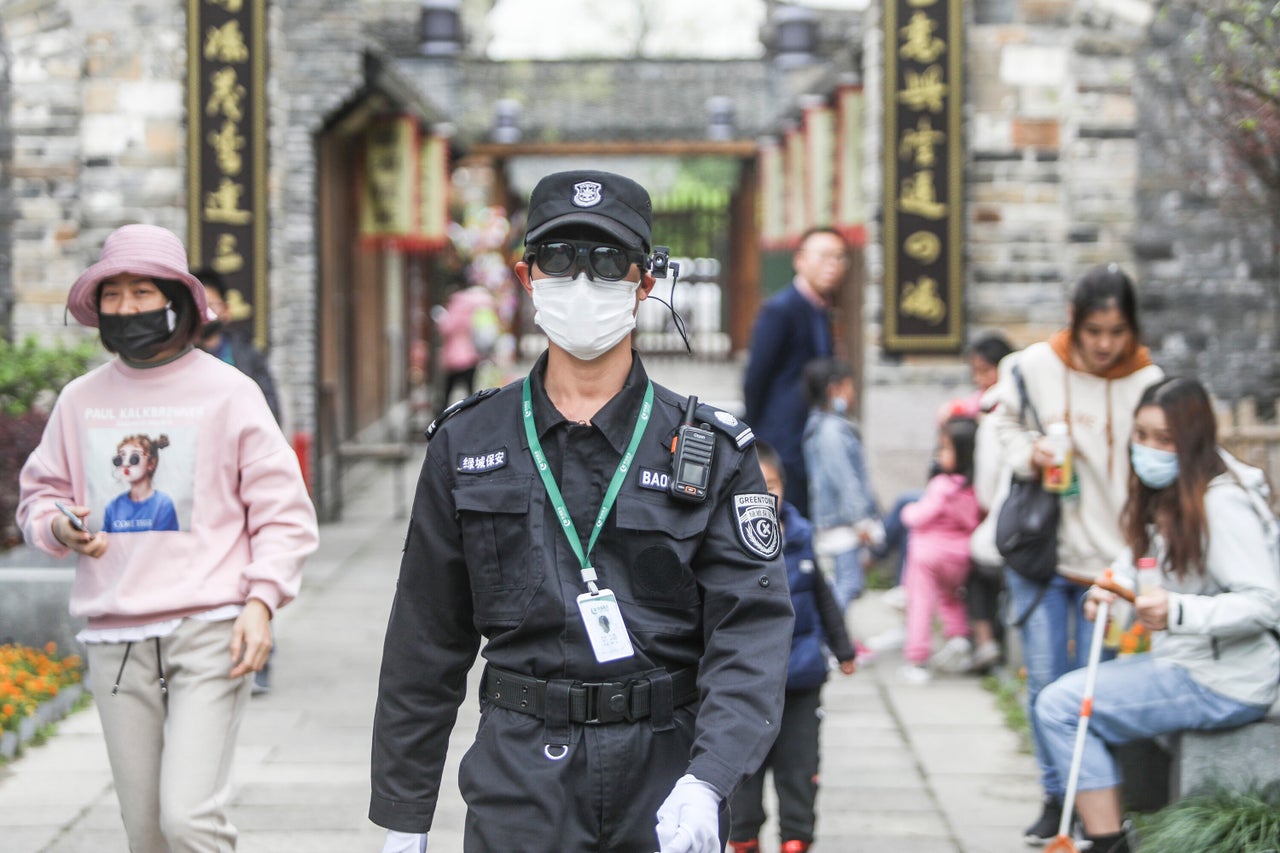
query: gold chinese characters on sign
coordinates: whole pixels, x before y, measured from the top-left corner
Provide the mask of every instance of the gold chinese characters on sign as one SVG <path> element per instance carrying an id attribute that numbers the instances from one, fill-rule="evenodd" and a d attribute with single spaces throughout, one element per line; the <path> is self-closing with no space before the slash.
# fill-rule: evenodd
<path id="1" fill-rule="evenodd" d="M 267 282 L 266 161 L 267 127 L 265 90 L 266 48 L 265 0 L 188 0 L 189 255 L 192 265 L 212 268 L 222 275 L 227 287 L 226 301 L 238 307 L 232 318 L 251 320 L 256 344 L 267 345 Z"/>
<path id="2" fill-rule="evenodd" d="M 963 90 L 961 53 L 962 41 L 962 0 L 886 0 L 884 15 L 885 55 L 884 236 L 884 286 L 885 292 L 884 349 L 896 352 L 956 352 L 962 345 L 963 300 L 962 239 L 963 206 L 961 117 Z"/>

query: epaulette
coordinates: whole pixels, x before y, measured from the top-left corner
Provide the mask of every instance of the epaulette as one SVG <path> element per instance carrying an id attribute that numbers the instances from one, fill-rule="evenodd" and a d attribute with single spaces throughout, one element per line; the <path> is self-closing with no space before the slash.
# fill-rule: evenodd
<path id="1" fill-rule="evenodd" d="M 754 433 L 747 424 L 730 413 L 726 411 L 701 402 L 696 409 L 696 416 L 699 421 L 709 424 L 725 433 L 732 439 L 739 450 L 743 450 L 752 444 L 755 440 Z"/>
<path id="2" fill-rule="evenodd" d="M 491 387 L 480 390 L 465 398 L 449 405 L 437 416 L 425 430 L 425 436 L 428 441 L 432 439 L 440 427 L 451 417 L 461 411 L 468 408 L 497 393 L 500 389 L 496 387 Z"/>

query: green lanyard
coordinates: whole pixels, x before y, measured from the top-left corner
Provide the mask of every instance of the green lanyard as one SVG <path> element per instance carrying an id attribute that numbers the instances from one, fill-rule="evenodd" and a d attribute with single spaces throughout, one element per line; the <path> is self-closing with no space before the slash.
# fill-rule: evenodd
<path id="1" fill-rule="evenodd" d="M 559 489 L 551 472 L 537 434 L 533 414 L 529 378 L 525 377 L 522 390 L 522 412 L 525 431 L 532 456 L 569 543 L 580 562 L 582 577 L 592 595 L 598 594 L 597 575 L 588 558 L 619 492 L 649 421 L 654 393 L 651 380 L 647 385 L 640 411 L 631 440 L 612 478 L 595 521 L 585 552 Z"/>

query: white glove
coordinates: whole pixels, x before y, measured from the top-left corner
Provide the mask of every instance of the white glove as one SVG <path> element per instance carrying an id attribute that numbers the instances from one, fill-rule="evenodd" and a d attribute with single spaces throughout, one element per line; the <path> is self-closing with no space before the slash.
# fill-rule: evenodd
<path id="1" fill-rule="evenodd" d="M 410 833 L 388 830 L 382 853 L 427 853 L 427 833 Z"/>
<path id="2" fill-rule="evenodd" d="M 658 821 L 656 831 L 661 853 L 718 853 L 721 849 L 719 838 L 719 817 L 720 796 L 711 786 L 687 773 L 677 781 L 673 789 L 657 812 Z"/>

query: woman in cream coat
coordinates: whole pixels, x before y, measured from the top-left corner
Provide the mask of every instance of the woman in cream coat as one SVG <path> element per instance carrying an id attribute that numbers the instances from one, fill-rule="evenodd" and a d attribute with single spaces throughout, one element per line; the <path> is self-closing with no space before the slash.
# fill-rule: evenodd
<path id="1" fill-rule="evenodd" d="M 1119 519 L 1127 494 L 1130 469 L 1127 450 L 1134 409 L 1143 391 L 1163 376 L 1140 344 L 1136 293 L 1131 279 L 1114 263 L 1087 271 L 1073 291 L 1068 328 L 1026 348 L 1016 359 L 1030 403 L 1046 431 L 1054 423 L 1066 423 L 1073 449 L 1073 480 L 1062 497 L 1058 541 L 1058 574 L 1046 587 L 1006 571 L 1010 622 L 1020 626 L 1027 675 L 1028 711 L 1044 795 L 1044 813 L 1023 833 L 1027 843 L 1040 844 L 1056 836 L 1066 782 L 1051 763 L 1035 718 L 1035 703 L 1041 689 L 1065 673 L 1082 666 L 1088 657 L 1092 634 L 1081 613 L 1086 587 L 1062 575 L 1064 569 L 1086 577 L 1103 571 L 1126 547 Z M 991 415 L 1007 462 L 1015 477 L 1034 478 L 1055 459 L 1048 440 L 1023 419 L 1021 395 L 1011 369 L 1015 359 L 1002 361 L 997 406 Z"/>

